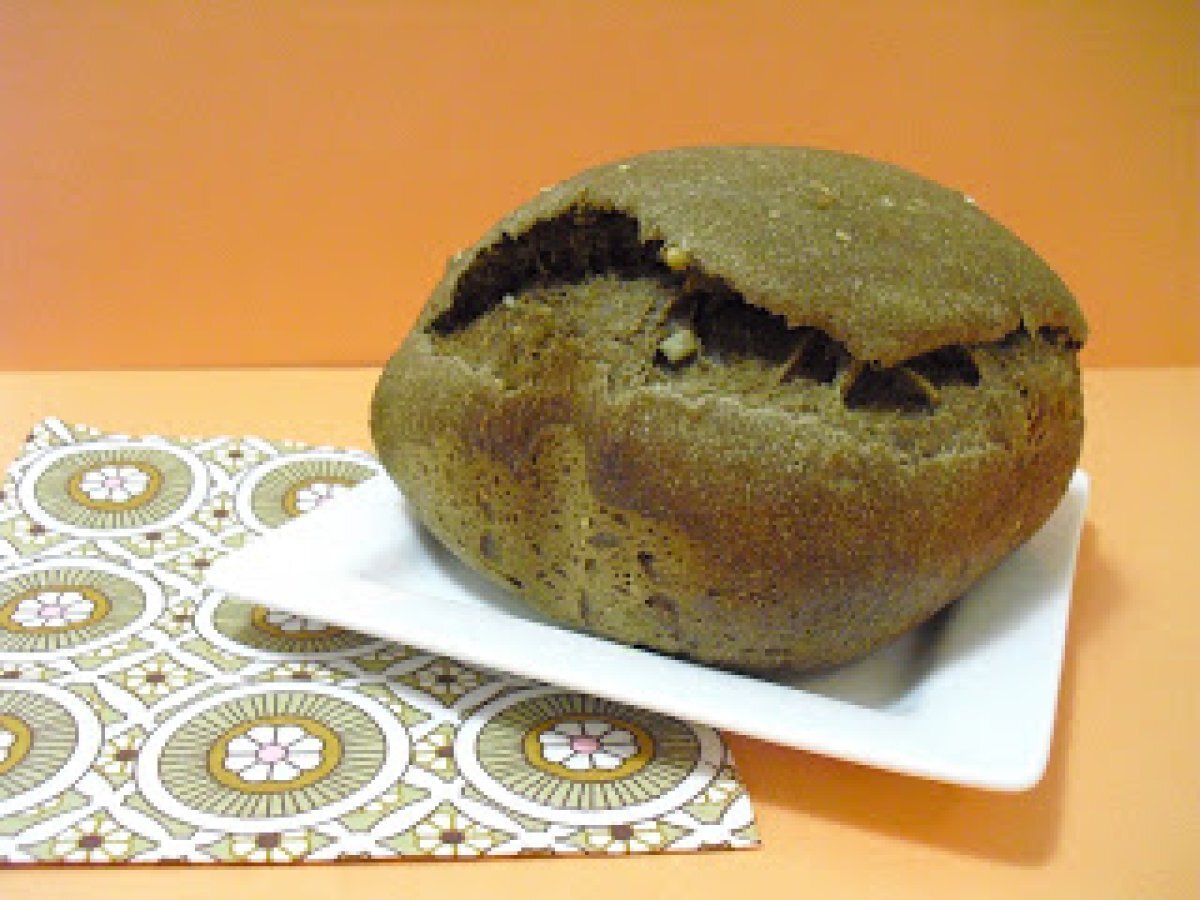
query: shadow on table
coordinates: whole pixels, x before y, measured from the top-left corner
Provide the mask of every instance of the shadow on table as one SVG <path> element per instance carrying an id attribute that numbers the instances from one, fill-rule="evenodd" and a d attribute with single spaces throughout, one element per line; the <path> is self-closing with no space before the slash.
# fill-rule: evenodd
<path id="1" fill-rule="evenodd" d="M 771 846 L 770 807 L 783 807 L 791 812 L 836 820 L 848 826 L 1014 864 L 1036 866 L 1051 858 L 1057 846 L 1065 798 L 1074 702 L 1076 658 L 1079 648 L 1096 634 L 1115 605 L 1125 601 L 1125 586 L 1117 582 L 1100 553 L 1094 526 L 1088 522 L 1082 534 L 1059 705 L 1057 728 L 1045 777 L 1033 790 L 1017 794 L 993 793 L 907 777 L 795 751 L 735 735 L 727 735 L 744 780 L 758 810 L 765 846 Z"/>

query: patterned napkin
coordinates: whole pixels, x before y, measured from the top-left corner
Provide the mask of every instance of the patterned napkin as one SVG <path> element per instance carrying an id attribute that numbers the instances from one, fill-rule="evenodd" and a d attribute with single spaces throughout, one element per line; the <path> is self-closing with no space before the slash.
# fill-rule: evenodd
<path id="1" fill-rule="evenodd" d="M 219 556 L 379 472 L 367 454 L 252 438 L 129 438 L 49 418 L 34 428 L 0 491 L 0 862 L 241 862 L 647 852 L 751 847 L 759 844 L 752 809 L 721 736 L 711 729 L 481 668 L 233 599 L 205 586 L 204 572 Z"/>

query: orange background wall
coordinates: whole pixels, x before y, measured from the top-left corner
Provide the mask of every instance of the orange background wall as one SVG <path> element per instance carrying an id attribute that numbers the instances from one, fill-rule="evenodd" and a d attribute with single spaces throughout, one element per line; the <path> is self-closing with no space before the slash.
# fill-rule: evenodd
<path id="1" fill-rule="evenodd" d="M 0 369 L 378 363 L 411 323 L 446 258 L 513 204 L 583 166 L 639 151 L 683 143 L 764 141 L 828 146 L 884 158 L 965 190 L 1042 253 L 1076 292 L 1093 326 L 1088 365 L 1199 364 L 1200 360 L 1200 264 L 1197 202 L 1198 18 L 1194 2 L 769 2 L 633 2 L 629 0 L 359 2 L 0 2 Z"/>

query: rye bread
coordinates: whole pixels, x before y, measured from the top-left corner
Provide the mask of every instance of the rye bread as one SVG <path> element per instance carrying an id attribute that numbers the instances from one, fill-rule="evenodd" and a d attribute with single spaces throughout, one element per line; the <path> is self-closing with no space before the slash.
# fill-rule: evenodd
<path id="1" fill-rule="evenodd" d="M 1025 245 L 963 195 L 887 164 L 827 151 L 774 147 L 709 147 L 664 151 L 593 169 L 537 195 L 451 261 L 415 327 L 386 366 L 373 398 L 371 423 L 378 456 L 429 529 L 467 564 L 509 586 L 533 606 L 566 624 L 611 638 L 723 666 L 748 669 L 821 667 L 860 656 L 939 611 L 1033 533 L 1055 509 L 1077 462 L 1084 425 L 1077 356 L 1087 334 L 1082 315 L 1061 280 Z"/>

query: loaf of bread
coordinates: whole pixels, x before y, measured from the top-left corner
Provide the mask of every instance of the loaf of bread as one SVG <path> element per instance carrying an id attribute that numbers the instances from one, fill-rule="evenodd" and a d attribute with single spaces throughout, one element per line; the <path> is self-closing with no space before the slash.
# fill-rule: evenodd
<path id="1" fill-rule="evenodd" d="M 429 530 L 465 561 L 559 622 L 609 638 L 712 664 L 747 670 L 817 668 L 856 658 L 925 620 L 956 598 L 1034 532 L 1056 508 L 1076 465 L 1084 426 L 1077 355 L 1087 333 L 1083 317 L 1061 280 L 1025 245 L 963 195 L 890 165 L 829 151 L 776 147 L 704 147 L 660 152 L 593 169 L 540 193 L 451 260 L 415 327 L 386 366 L 372 402 L 372 429 L 378 456 Z"/>

